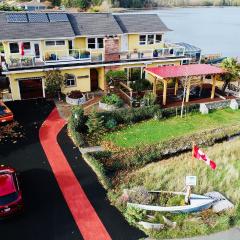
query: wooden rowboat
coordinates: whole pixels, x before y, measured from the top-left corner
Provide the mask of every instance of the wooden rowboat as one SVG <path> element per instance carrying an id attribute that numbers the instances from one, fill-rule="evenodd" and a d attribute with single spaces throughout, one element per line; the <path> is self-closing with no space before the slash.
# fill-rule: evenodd
<path id="1" fill-rule="evenodd" d="M 191 194 L 190 197 L 190 203 L 189 205 L 179 206 L 167 206 L 167 207 L 152 205 L 147 205 L 129 202 L 128 201 L 127 206 L 135 207 L 135 208 L 152 211 L 161 212 L 180 213 L 187 213 L 198 212 L 207 209 L 211 207 L 215 200 L 211 198 L 201 195 L 195 194 Z M 183 195 L 183 196 L 187 193 L 181 192 L 176 192 L 156 191 L 152 191 L 148 193 L 150 193 L 154 194 L 155 193 L 169 193 L 177 195 Z"/>

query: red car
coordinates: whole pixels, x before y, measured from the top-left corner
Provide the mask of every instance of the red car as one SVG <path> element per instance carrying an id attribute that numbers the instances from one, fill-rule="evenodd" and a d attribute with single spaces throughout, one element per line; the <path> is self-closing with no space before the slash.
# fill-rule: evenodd
<path id="1" fill-rule="evenodd" d="M 5 166 L 1 165 L 3 166 L 0 166 L 0 218 L 6 217 L 21 211 L 23 208 L 22 194 L 20 188 L 19 189 L 19 184 L 17 176 L 16 171 L 12 168 Z"/>
<path id="2" fill-rule="evenodd" d="M 0 123 L 6 122 L 13 121 L 13 114 L 9 108 L 2 102 L 0 100 Z"/>

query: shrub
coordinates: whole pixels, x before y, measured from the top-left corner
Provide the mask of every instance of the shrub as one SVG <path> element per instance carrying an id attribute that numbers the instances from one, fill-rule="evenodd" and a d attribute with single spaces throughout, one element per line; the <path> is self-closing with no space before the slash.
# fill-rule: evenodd
<path id="1" fill-rule="evenodd" d="M 120 97 L 115 94 L 107 94 L 109 95 L 105 95 L 101 98 L 101 102 L 109 105 L 115 105 L 117 107 L 121 107 L 123 106 L 123 102 L 121 98 L 120 100 Z"/>
<path id="2" fill-rule="evenodd" d="M 108 129 L 112 130 L 116 128 L 117 124 L 116 120 L 114 119 L 110 119 L 105 123 L 105 127 Z"/>
<path id="3" fill-rule="evenodd" d="M 135 123 L 140 121 L 149 119 L 153 118 L 156 113 L 160 110 L 158 105 L 153 105 L 155 106 L 149 106 L 137 108 L 134 108 L 119 110 L 108 112 L 106 112 L 98 113 L 98 115 L 102 116 L 105 124 L 111 119 L 113 119 L 115 120 L 117 124 L 126 124 Z"/>
<path id="4" fill-rule="evenodd" d="M 54 96 L 56 95 L 58 91 L 60 91 L 62 86 L 63 86 L 64 81 L 64 77 L 61 75 L 61 71 L 59 70 L 50 70 L 52 71 L 47 71 L 45 74 L 45 79 L 46 93 L 52 96 Z"/>
<path id="5" fill-rule="evenodd" d="M 97 113 L 95 109 L 93 109 L 89 116 L 87 121 L 86 124 L 88 127 L 88 131 L 90 134 L 92 138 L 96 138 L 96 141 L 105 131 L 105 130 L 103 122 L 103 117 L 98 114 Z"/>
<path id="6" fill-rule="evenodd" d="M 72 123 L 73 121 L 74 129 L 75 127 L 76 131 L 79 131 L 84 132 L 86 130 L 86 126 L 85 126 L 87 119 L 88 118 L 84 115 L 84 111 L 82 107 L 80 106 L 73 106 L 71 110 L 71 118 L 70 116 Z"/>
<path id="7" fill-rule="evenodd" d="M 74 143 L 77 147 L 80 147 L 85 145 L 84 137 L 83 134 L 76 130 L 74 120 L 73 122 L 73 118 L 70 118 L 68 122 L 68 131 Z"/>
<path id="8" fill-rule="evenodd" d="M 137 79 L 136 78 L 135 83 L 131 83 L 130 86 L 133 90 L 133 91 L 137 91 L 138 92 L 146 90 L 150 90 L 152 89 L 152 85 L 148 80 L 142 79 Z"/>
<path id="9" fill-rule="evenodd" d="M 142 221 L 146 216 L 146 212 L 147 211 L 143 210 L 129 206 L 128 206 L 126 211 L 125 214 L 124 214 L 127 220 L 130 224 L 135 224 L 140 221 Z"/>
<path id="10" fill-rule="evenodd" d="M 156 101 L 156 97 L 152 92 L 148 92 L 147 94 L 146 92 L 143 98 L 143 99 L 145 106 L 150 106 L 154 105 Z"/>

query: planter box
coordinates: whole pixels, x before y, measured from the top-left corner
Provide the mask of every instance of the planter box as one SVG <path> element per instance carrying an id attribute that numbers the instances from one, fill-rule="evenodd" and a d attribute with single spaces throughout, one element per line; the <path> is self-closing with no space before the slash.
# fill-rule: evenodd
<path id="1" fill-rule="evenodd" d="M 100 102 L 99 103 L 99 108 L 100 108 L 107 111 L 113 111 L 117 109 L 118 108 L 114 105 L 111 105 Z"/>
<path id="2" fill-rule="evenodd" d="M 83 96 L 83 97 L 77 99 L 71 98 L 68 96 L 66 96 L 66 101 L 68 104 L 75 105 L 81 105 L 85 103 L 86 101 L 86 99 L 84 95 Z"/>

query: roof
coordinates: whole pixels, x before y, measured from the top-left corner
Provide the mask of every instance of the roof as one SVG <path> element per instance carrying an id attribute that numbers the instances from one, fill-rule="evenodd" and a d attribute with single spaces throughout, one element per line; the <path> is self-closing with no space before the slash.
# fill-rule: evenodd
<path id="1" fill-rule="evenodd" d="M 3 196 L 7 195 L 16 191 L 16 186 L 15 188 L 14 181 L 12 175 L 13 174 L 7 173 L 5 174 L 0 174 L 0 197 Z"/>
<path id="2" fill-rule="evenodd" d="M 52 21 L 44 22 L 8 22 L 10 14 L 17 14 L 22 16 L 31 14 L 31 16 L 36 16 L 47 14 L 45 13 L 15 13 L 7 12 L 9 13 L 0 12 L 0 40 L 31 39 L 57 38 L 68 38 L 75 37 L 75 34 L 73 30 L 70 22 L 68 19 L 64 22 L 51 22 Z M 56 13 L 58 16 L 63 13 Z"/>
<path id="3" fill-rule="evenodd" d="M 118 24 L 115 20 L 112 14 L 106 13 L 71 13 L 73 14 L 69 14 L 69 18 L 72 24 L 73 29 L 76 35 L 113 35 L 122 34 L 122 30 Z"/>
<path id="4" fill-rule="evenodd" d="M 170 31 L 161 20 L 157 14 L 120 14 L 114 15 L 110 13 L 77 13 L 55 12 L 0 12 L 0 40 L 38 39 L 55 38 L 69 38 L 82 35 L 85 36 L 110 35 L 114 35 L 126 33 L 135 33 L 158 32 Z M 28 16 L 35 14 L 35 19 L 39 19 L 39 15 L 46 15 L 48 19 L 49 14 L 61 16 L 66 16 L 67 20 L 63 22 L 41 21 L 29 22 Z M 27 20 L 20 22 L 9 22 L 9 15 L 18 15 L 22 18 Z"/>
<path id="5" fill-rule="evenodd" d="M 119 25 L 124 33 L 141 33 L 147 32 L 151 33 L 158 32 L 162 32 L 171 31 L 167 27 L 162 21 L 158 15 L 159 14 L 116 14 L 114 16 Z"/>
<path id="6" fill-rule="evenodd" d="M 193 45 L 187 44 L 189 43 L 180 42 L 178 43 L 174 43 L 177 45 L 181 46 L 185 48 L 185 52 L 201 52 L 201 49 Z"/>
<path id="7" fill-rule="evenodd" d="M 190 65 L 186 65 L 170 66 L 154 67 L 146 68 L 145 71 L 161 79 L 181 77 L 194 76 L 210 75 L 221 74 L 226 73 L 226 71 L 218 67 L 206 64 L 192 64 Z"/>

